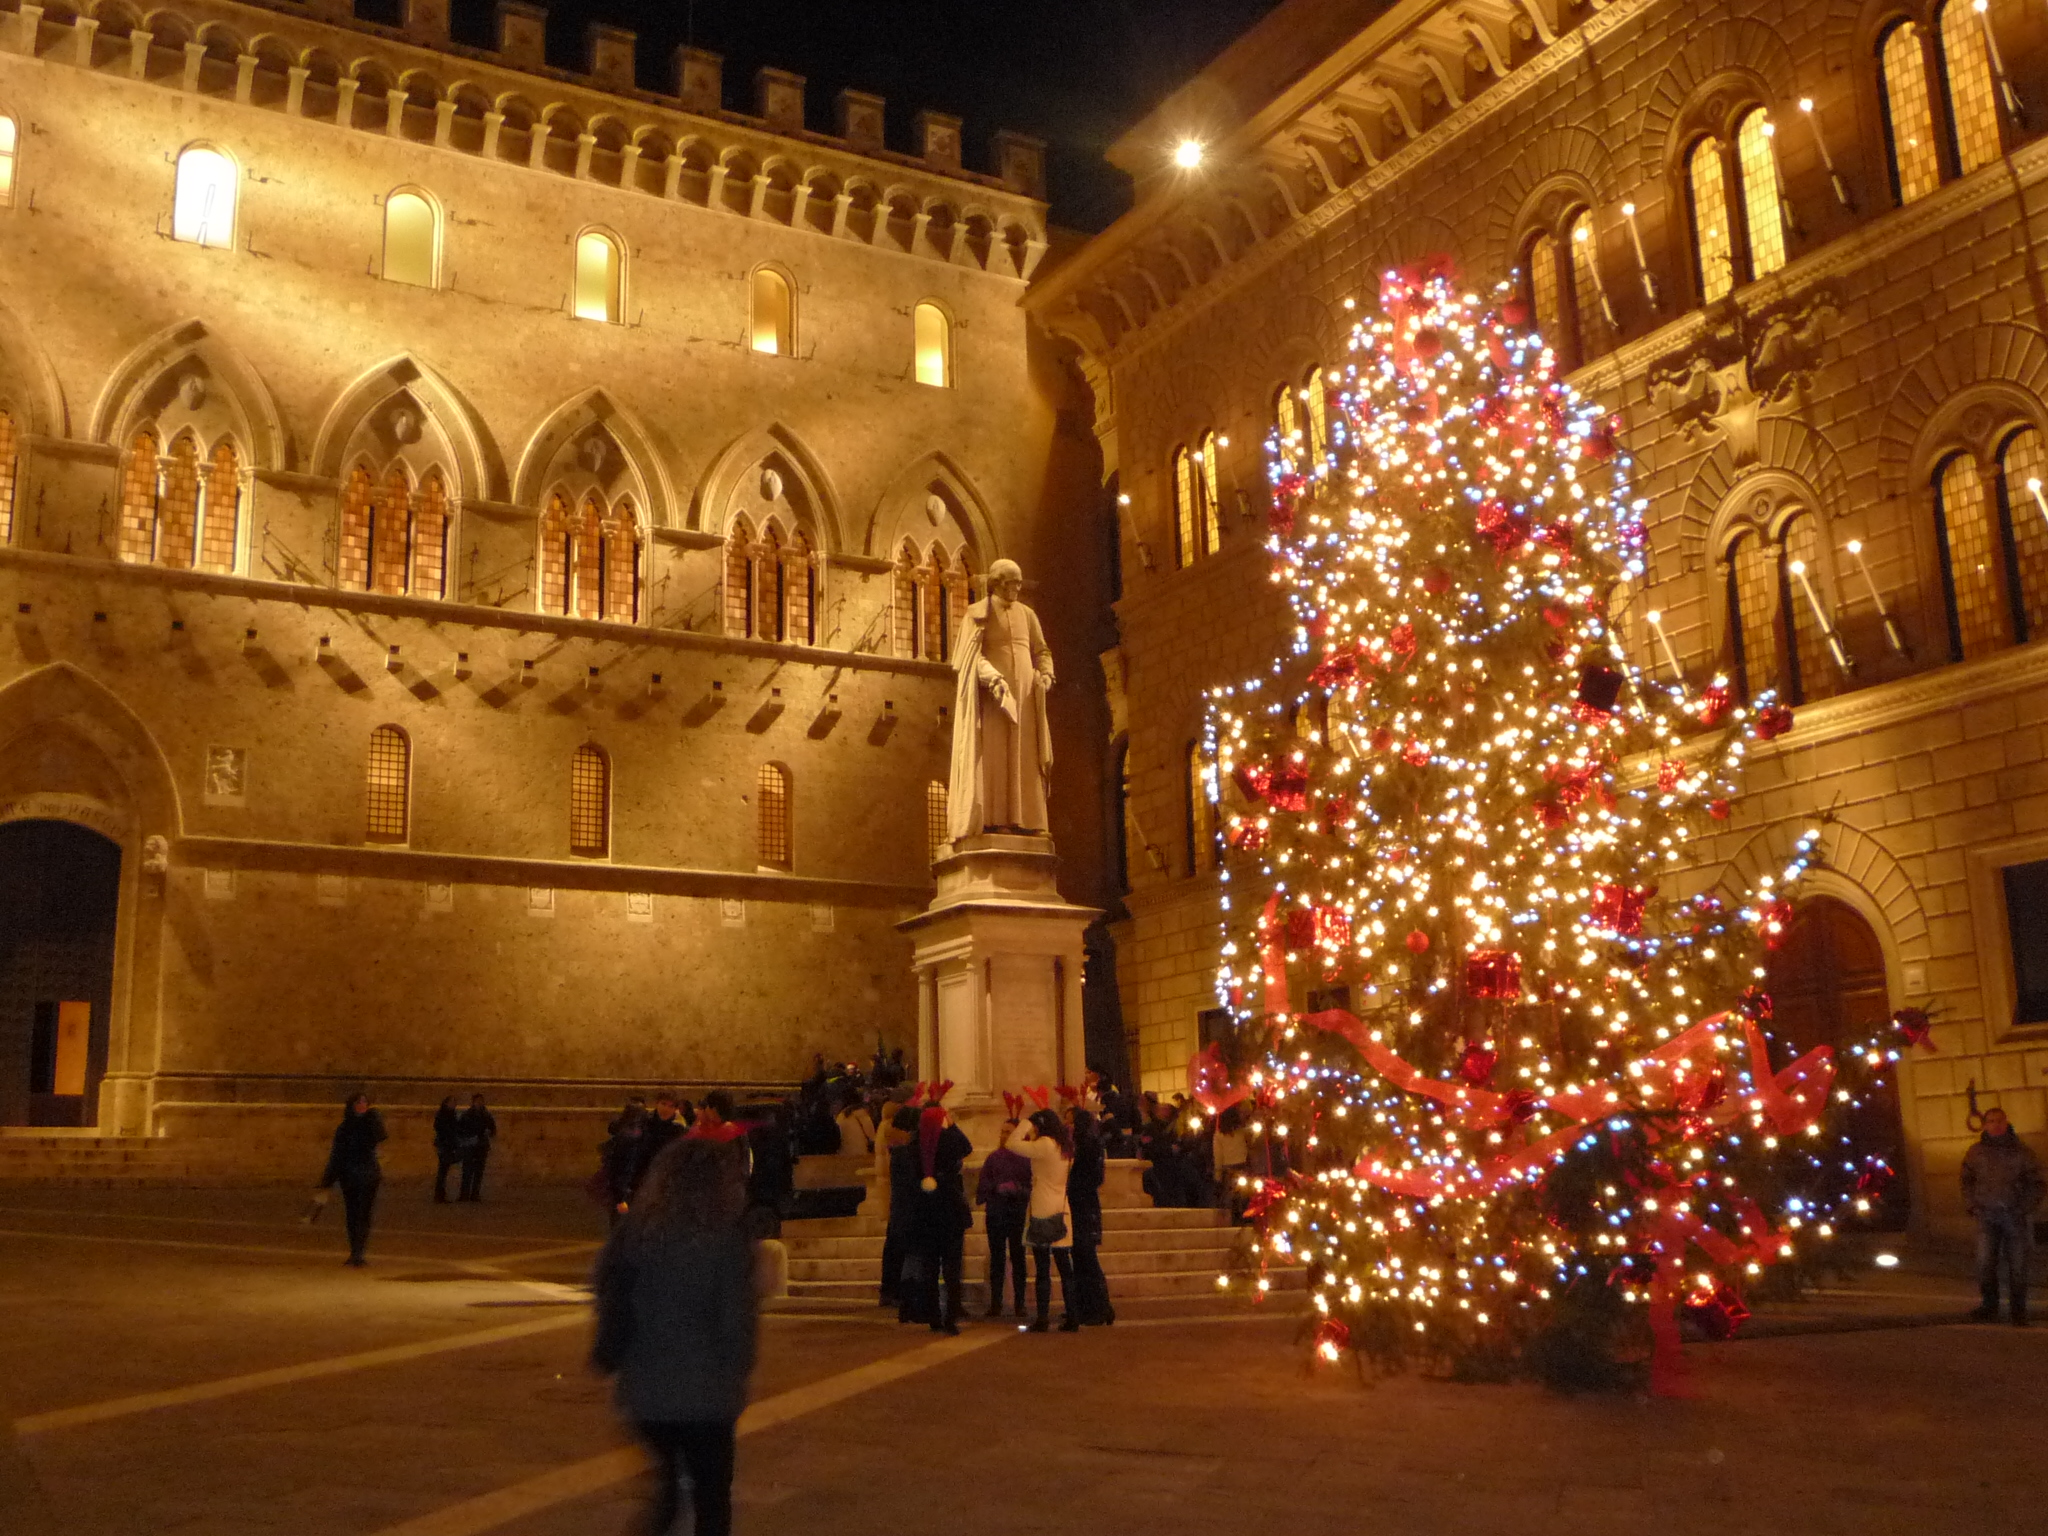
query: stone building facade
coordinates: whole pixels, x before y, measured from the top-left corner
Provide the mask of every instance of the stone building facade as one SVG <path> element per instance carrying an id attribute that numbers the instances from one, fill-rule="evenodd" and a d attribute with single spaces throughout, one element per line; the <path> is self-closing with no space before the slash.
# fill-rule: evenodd
<path id="1" fill-rule="evenodd" d="M 908 941 L 893 926 L 925 905 L 946 777 L 951 629 L 991 559 L 1020 559 L 1058 659 L 1056 827 L 1070 897 L 1099 905 L 1101 688 L 1100 461 L 1069 363 L 1020 303 L 1047 246 L 1040 145 L 1001 134 L 995 175 L 963 168 L 959 121 L 922 113 L 914 154 L 885 146 L 880 99 L 843 92 L 831 134 L 809 128 L 801 78 L 762 70 L 752 112 L 727 110 L 716 56 L 679 50 L 671 93 L 638 88 L 632 35 L 595 27 L 575 71 L 545 59 L 540 11 L 506 0 L 495 51 L 451 43 L 445 4 L 414 0 L 402 28 L 355 21 L 347 3 L 9 4 L 0 15 L 0 706 L 0 869 L 16 891 L 70 889 L 64 827 L 119 846 L 118 887 L 99 979 L 38 980 L 33 956 L 0 982 L 0 1123 L 84 1123 L 111 1133 L 216 1136 L 319 1124 L 356 1081 L 416 1108 L 473 1081 L 538 1128 L 552 1105 L 587 1158 L 589 1115 L 633 1084 L 790 1082 L 819 1050 L 915 1044 Z M 85 1037 L 45 1005 L 92 1002 Z"/>
<path id="2" fill-rule="evenodd" d="M 1653 541 L 1647 582 L 1616 602 L 1636 658 L 1661 676 L 1790 690 L 1798 726 L 1764 749 L 1699 881 L 1780 867 L 1803 828 L 1824 827 L 1793 942 L 1773 960 L 1771 984 L 1792 1031 L 1827 1039 L 1910 1003 L 1932 1009 L 1939 1052 L 1905 1062 L 1896 1117 L 1917 1225 L 1938 1229 L 1960 1221 L 1955 1173 L 1977 1107 L 1997 1103 L 2038 1147 L 2048 1131 L 2048 996 L 2043 995 L 2048 859 L 2048 610 L 2048 333 L 2040 260 L 2048 234 L 2048 14 L 2019 0 L 1590 0 L 1290 0 L 1127 136 L 1111 156 L 1141 183 L 1136 209 L 1033 288 L 1034 311 L 1085 349 L 1108 467 L 1123 504 L 1119 648 L 1107 659 L 1128 803 L 1125 916 L 1116 929 L 1125 1024 L 1145 1084 L 1176 1087 L 1214 997 L 1218 895 L 1208 834 L 1188 773 L 1207 688 L 1260 672 L 1280 642 L 1285 608 L 1266 576 L 1264 439 L 1279 426 L 1315 446 L 1322 380 L 1384 269 L 1442 251 L 1474 285 L 1517 282 L 1584 391 L 1620 416 Z"/>

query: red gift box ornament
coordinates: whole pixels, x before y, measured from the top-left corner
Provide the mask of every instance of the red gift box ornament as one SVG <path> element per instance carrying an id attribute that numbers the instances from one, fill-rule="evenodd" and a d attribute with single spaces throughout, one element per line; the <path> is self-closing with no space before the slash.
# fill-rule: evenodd
<path id="1" fill-rule="evenodd" d="M 1485 1042 L 1475 1042 L 1467 1045 L 1460 1058 L 1457 1069 L 1461 1077 L 1469 1084 L 1476 1087 L 1485 1084 L 1489 1079 L 1498 1061 L 1498 1052 Z"/>
<path id="2" fill-rule="evenodd" d="M 1931 1031 L 1931 1018 L 1925 1010 L 1917 1007 L 1906 1007 L 1895 1011 L 1891 1017 L 1893 1022 L 1907 1038 L 1910 1045 L 1932 1047 L 1930 1039 Z"/>
<path id="3" fill-rule="evenodd" d="M 1603 717 L 1611 714 L 1617 705 L 1624 680 L 1622 674 L 1610 668 L 1595 664 L 1589 664 L 1582 668 L 1576 696 L 1576 704 L 1581 714 Z"/>
<path id="4" fill-rule="evenodd" d="M 1429 744 L 1419 739 L 1412 739 L 1404 745 L 1401 756 L 1409 765 L 1419 767 L 1427 765 L 1431 760 L 1433 753 Z"/>
<path id="5" fill-rule="evenodd" d="M 1416 649 L 1416 637 L 1413 624 L 1404 620 L 1389 633 L 1387 644 L 1397 665 L 1405 666 L 1412 658 Z"/>
<path id="6" fill-rule="evenodd" d="M 1660 762 L 1658 772 L 1658 789 L 1661 794 L 1670 794 L 1676 789 L 1683 775 L 1684 765 L 1680 760 L 1666 759 Z"/>
<path id="7" fill-rule="evenodd" d="M 1655 887 L 1630 887 L 1618 884 L 1600 884 L 1593 887 L 1589 916 L 1594 927 L 1625 936 L 1640 934 L 1646 904 L 1654 893 Z"/>
<path id="8" fill-rule="evenodd" d="M 1790 901 L 1782 899 L 1770 899 L 1759 904 L 1759 929 L 1764 938 L 1767 950 L 1776 950 L 1782 945 L 1793 918 L 1793 907 Z"/>
<path id="9" fill-rule="evenodd" d="M 1315 939 L 1314 912 L 1312 908 L 1296 907 L 1288 910 L 1286 924 L 1286 945 L 1289 950 L 1304 950 L 1313 946 Z"/>
<path id="10" fill-rule="evenodd" d="M 1268 787 L 1268 799 L 1275 809 L 1297 813 L 1306 809 L 1309 777 L 1304 766 L 1290 761 L 1273 770 Z"/>
<path id="11" fill-rule="evenodd" d="M 1265 801 L 1269 792 L 1273 775 L 1271 769 L 1263 765 L 1240 764 L 1232 770 L 1231 777 L 1246 799 L 1254 803 Z"/>
<path id="12" fill-rule="evenodd" d="M 1324 907 L 1295 907 L 1288 912 L 1286 943 L 1290 950 L 1304 950 L 1326 944 L 1341 948 L 1349 942 L 1350 920 L 1348 915 L 1339 909 Z"/>
<path id="13" fill-rule="evenodd" d="M 1872 1157 L 1867 1160 L 1855 1184 L 1855 1193 L 1870 1198 L 1879 1198 L 1883 1196 L 1896 1177 L 1895 1171 L 1880 1158 Z"/>
<path id="14" fill-rule="evenodd" d="M 1240 818 L 1231 820 L 1226 836 L 1227 844 L 1234 850 L 1246 852 L 1257 852 L 1266 846 L 1268 835 L 1266 827 L 1255 821 Z"/>
<path id="15" fill-rule="evenodd" d="M 1785 705 L 1775 704 L 1759 712 L 1756 720 L 1755 733 L 1760 741 L 1770 741 L 1790 730 L 1794 722 L 1793 712 Z"/>
<path id="16" fill-rule="evenodd" d="M 1685 1311 L 1708 1337 L 1719 1340 L 1731 1337 L 1749 1317 L 1750 1313 L 1734 1286 L 1723 1280 L 1710 1291 L 1694 1291 L 1684 1303 Z"/>
<path id="17" fill-rule="evenodd" d="M 1479 951 L 1468 955 L 1466 970 L 1466 990 L 1471 997 L 1482 999 L 1513 999 L 1522 994 L 1521 964 L 1519 955 L 1509 951 Z"/>
<path id="18" fill-rule="evenodd" d="M 1312 686 L 1327 690 L 1354 679 L 1358 675 L 1360 650 L 1354 642 L 1330 652 L 1311 672 L 1309 680 Z"/>
<path id="19" fill-rule="evenodd" d="M 1727 716 L 1733 705 L 1732 693 L 1726 683 L 1716 682 L 1706 689 L 1697 708 L 1701 724 L 1708 727 L 1716 726 Z"/>

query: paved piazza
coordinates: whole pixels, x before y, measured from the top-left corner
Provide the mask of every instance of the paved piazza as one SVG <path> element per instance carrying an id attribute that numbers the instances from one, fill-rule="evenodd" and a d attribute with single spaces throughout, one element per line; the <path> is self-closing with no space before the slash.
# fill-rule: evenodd
<path id="1" fill-rule="evenodd" d="M 1969 1303 L 1961 1280 L 1891 1276 L 1757 1318 L 1766 1337 L 1689 1349 L 1694 1394 L 1687 1401 L 1553 1397 L 1538 1390 L 1304 1374 L 1285 1318 L 1128 1309 L 1115 1329 L 1039 1338 L 984 1324 L 949 1342 L 861 1315 L 771 1317 L 739 1458 L 739 1529 L 759 1532 L 884 1527 L 901 1532 L 1448 1532 L 1993 1533 L 2040 1530 L 2040 1402 L 2048 1399 L 2048 1331 L 1947 1323 Z M 17 1430 L 0 1496 L 7 1536 L 42 1536 L 24 1510 L 23 1458 L 50 1505 L 44 1524 L 69 1536 L 291 1532 L 296 1536 L 566 1536 L 628 1530 L 641 1485 L 634 1453 L 584 1360 L 588 1321 L 575 1288 L 594 1244 L 593 1219 L 569 1191 L 510 1192 L 485 1208 L 435 1207 L 402 1184 L 388 1189 L 371 1268 L 358 1274 L 339 1265 L 339 1232 L 299 1225 L 290 1191 L 0 1191 L 0 1403 Z"/>

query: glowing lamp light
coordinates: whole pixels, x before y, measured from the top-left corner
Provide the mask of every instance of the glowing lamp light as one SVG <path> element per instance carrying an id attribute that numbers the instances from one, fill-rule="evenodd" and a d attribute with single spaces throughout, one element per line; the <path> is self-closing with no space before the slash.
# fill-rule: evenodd
<path id="1" fill-rule="evenodd" d="M 1199 140 L 1188 138 L 1180 141 L 1173 152 L 1173 162 L 1179 168 L 1185 170 L 1194 170 L 1199 168 L 1204 161 L 1206 152 L 1205 145 Z"/>
<path id="2" fill-rule="evenodd" d="M 1882 1269 L 1892 1269 L 1898 1267 L 1900 1261 L 1897 1255 L 1889 1252 L 1880 1252 L 1874 1255 L 1873 1261 L 1876 1266 Z"/>

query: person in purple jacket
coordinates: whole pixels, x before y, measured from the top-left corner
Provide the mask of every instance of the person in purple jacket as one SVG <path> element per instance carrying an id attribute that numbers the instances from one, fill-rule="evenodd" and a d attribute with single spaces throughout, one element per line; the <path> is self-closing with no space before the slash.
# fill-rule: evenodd
<path id="1" fill-rule="evenodd" d="M 988 1155 L 981 1169 L 975 1199 L 985 1210 L 985 1227 L 988 1245 L 988 1319 L 1001 1317 L 1006 1258 L 1013 1281 L 1014 1316 L 1024 1317 L 1026 1281 L 1024 1239 L 1032 1177 L 1030 1161 L 1007 1146 L 1019 1123 L 1012 1118 L 1001 1127 L 998 1147 Z"/>

